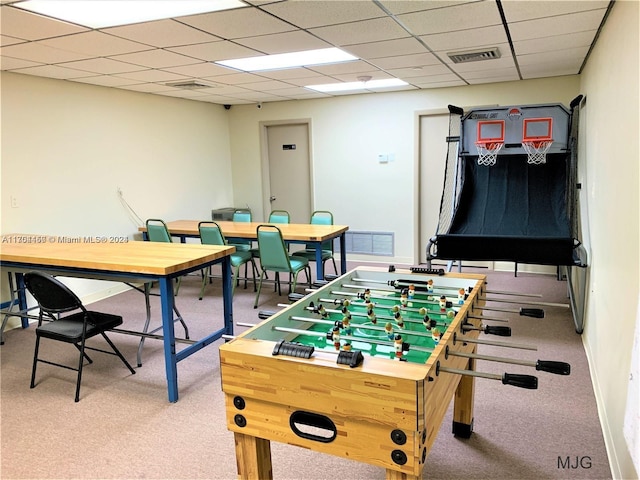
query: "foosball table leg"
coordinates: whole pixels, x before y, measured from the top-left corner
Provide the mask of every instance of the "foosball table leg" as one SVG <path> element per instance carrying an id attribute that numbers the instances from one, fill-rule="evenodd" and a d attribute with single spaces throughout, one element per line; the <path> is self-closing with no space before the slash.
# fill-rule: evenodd
<path id="1" fill-rule="evenodd" d="M 408 474 L 393 470 L 387 469 L 386 470 L 386 477 L 385 475 L 386 480 L 418 480 L 422 478 L 422 474 L 420 477 Z"/>
<path id="2" fill-rule="evenodd" d="M 269 480 L 273 478 L 271 458 L 270 441 L 260 438 L 234 432 L 238 478 L 240 480 Z"/>
<path id="3" fill-rule="evenodd" d="M 473 417 L 474 395 L 475 382 L 473 376 L 463 375 L 461 378 L 454 397 L 453 425 L 452 432 L 457 437 L 466 438 L 470 438 L 473 428 Z M 469 359 L 469 370 L 475 370 L 475 359 Z"/>

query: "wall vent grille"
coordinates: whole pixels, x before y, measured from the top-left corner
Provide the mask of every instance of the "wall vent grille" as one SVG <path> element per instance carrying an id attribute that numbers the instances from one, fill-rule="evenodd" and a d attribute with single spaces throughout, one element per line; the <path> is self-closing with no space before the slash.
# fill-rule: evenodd
<path id="1" fill-rule="evenodd" d="M 174 82 L 166 83 L 167 86 L 184 89 L 193 89 L 210 88 L 214 88 L 215 85 L 206 84 L 201 82 L 193 81 L 182 81 L 178 82 Z"/>
<path id="2" fill-rule="evenodd" d="M 382 256 L 394 256 L 394 232 L 356 231 L 346 231 L 345 238 L 346 253 L 360 254 Z M 339 241 L 335 242 L 336 251 L 339 251 Z"/>

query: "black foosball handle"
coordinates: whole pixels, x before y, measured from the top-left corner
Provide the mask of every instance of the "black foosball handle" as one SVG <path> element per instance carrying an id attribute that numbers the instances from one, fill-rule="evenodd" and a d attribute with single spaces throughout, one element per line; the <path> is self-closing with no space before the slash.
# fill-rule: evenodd
<path id="1" fill-rule="evenodd" d="M 515 386 L 520 388 L 533 389 L 537 389 L 538 383 L 537 377 L 529 375 L 515 374 L 504 373 L 502 379 L 502 383 L 506 385 L 510 385 Z"/>
<path id="2" fill-rule="evenodd" d="M 544 318 L 545 315 L 544 310 L 535 308 L 521 308 L 519 312 L 520 317 L 521 316 L 525 316 L 535 318 Z"/>
<path id="3" fill-rule="evenodd" d="M 535 368 L 539 371 L 543 371 L 548 372 L 553 374 L 564 375 L 570 375 L 570 364 L 565 362 L 553 361 L 549 361 L 537 360 Z"/>
<path id="4" fill-rule="evenodd" d="M 288 300 L 291 302 L 295 302 L 305 297 L 305 295 L 297 293 L 292 293 L 288 294 Z"/>
<path id="5" fill-rule="evenodd" d="M 270 318 L 270 317 L 276 313 L 277 312 L 266 310 L 262 310 L 258 312 L 258 318 L 262 320 Z"/>
<path id="6" fill-rule="evenodd" d="M 506 326 L 490 326 L 488 325 L 484 327 L 484 332 L 487 334 L 491 334 L 501 336 L 511 336 L 511 328 Z"/>

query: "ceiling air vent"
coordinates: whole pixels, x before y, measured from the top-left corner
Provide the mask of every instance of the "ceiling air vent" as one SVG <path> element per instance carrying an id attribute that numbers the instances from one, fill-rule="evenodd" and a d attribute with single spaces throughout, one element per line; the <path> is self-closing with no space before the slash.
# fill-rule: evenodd
<path id="1" fill-rule="evenodd" d="M 500 58 L 500 52 L 498 48 L 494 47 L 495 48 L 488 49 L 468 51 L 463 52 L 449 53 L 447 54 L 450 59 L 455 63 L 465 63 L 470 62 L 487 60 Z"/>
<path id="2" fill-rule="evenodd" d="M 186 81 L 172 82 L 165 84 L 168 86 L 184 89 L 193 89 L 210 88 L 214 88 L 216 85 L 211 85 L 191 80 L 192 81 Z"/>

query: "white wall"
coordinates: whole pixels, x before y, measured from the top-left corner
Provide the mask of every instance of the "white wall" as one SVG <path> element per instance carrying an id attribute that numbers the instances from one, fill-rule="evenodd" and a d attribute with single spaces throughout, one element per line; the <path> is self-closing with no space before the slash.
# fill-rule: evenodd
<path id="1" fill-rule="evenodd" d="M 43 233 L 74 236 L 121 235 L 133 237 L 138 225 L 131 219 L 116 193 L 120 187 L 126 200 L 143 220 L 150 217 L 167 219 L 194 218 L 210 219 L 211 208 L 229 206 L 232 200 L 231 173 L 227 112 L 222 106 L 173 98 L 3 72 L 1 78 L 2 143 L 1 148 L 2 199 L 0 232 L 5 233 Z M 79 294 L 86 295 L 106 287 L 95 282 L 83 282 Z M 12 208 L 10 198 L 15 197 L 17 208 Z"/>
<path id="2" fill-rule="evenodd" d="M 629 379 L 632 344 L 637 311 L 640 263 L 639 172 L 639 54 L 639 3 L 635 1 L 618 1 L 614 6 L 582 75 L 581 88 L 587 97 L 581 121 L 586 122 L 586 135 L 581 138 L 580 157 L 586 160 L 581 179 L 588 206 L 588 219 L 591 254 L 591 267 L 584 337 L 614 477 L 624 479 L 638 478 L 631 461 L 623 433 L 623 425 Z"/>
<path id="3" fill-rule="evenodd" d="M 347 224 L 352 231 L 395 231 L 395 257 L 349 256 L 354 259 L 387 263 L 417 264 L 417 239 L 416 211 L 418 203 L 415 173 L 418 151 L 416 147 L 418 123 L 416 119 L 418 112 L 446 108 L 448 104 L 466 106 L 495 104 L 506 105 L 516 104 L 561 103 L 567 105 L 579 93 L 579 76 L 462 87 L 346 96 L 324 99 L 271 103 L 264 103 L 261 110 L 253 105 L 233 106 L 230 112 L 231 149 L 233 161 L 234 201 L 237 205 L 249 205 L 260 216 L 263 210 L 259 129 L 259 122 L 311 118 L 312 155 L 315 199 L 311 209 L 332 210 L 336 224 Z M 376 156 L 381 153 L 395 153 L 395 163 L 379 164 Z M 427 187 L 442 191 L 443 178 L 434 176 L 432 184 Z"/>

